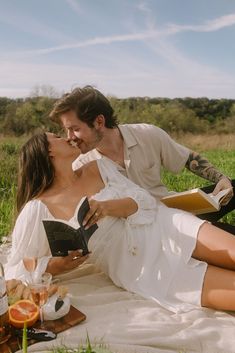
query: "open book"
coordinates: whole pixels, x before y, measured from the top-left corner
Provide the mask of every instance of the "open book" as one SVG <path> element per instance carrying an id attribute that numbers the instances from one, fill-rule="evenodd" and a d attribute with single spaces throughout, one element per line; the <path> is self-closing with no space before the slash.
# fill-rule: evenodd
<path id="1" fill-rule="evenodd" d="M 84 255 L 88 254 L 88 240 L 98 227 L 96 223 L 87 229 L 86 230 L 82 224 L 88 210 L 90 209 L 88 200 L 86 197 L 85 199 L 79 208 L 77 215 L 77 217 L 80 227 L 77 229 L 73 228 L 69 223 L 63 220 L 43 220 L 43 223 L 48 240 L 52 256 L 66 256 L 70 253 L 68 252 L 73 250 L 82 249 Z"/>
<path id="2" fill-rule="evenodd" d="M 231 189 L 226 189 L 221 191 L 216 195 L 211 194 L 213 193 L 208 194 L 198 188 L 186 191 L 177 193 L 167 196 L 163 197 L 161 200 L 165 205 L 172 208 L 176 208 L 184 210 L 190 212 L 194 214 L 201 214 L 206 213 L 215 212 L 219 210 L 221 206 L 220 204 L 225 196 L 226 196 Z"/>

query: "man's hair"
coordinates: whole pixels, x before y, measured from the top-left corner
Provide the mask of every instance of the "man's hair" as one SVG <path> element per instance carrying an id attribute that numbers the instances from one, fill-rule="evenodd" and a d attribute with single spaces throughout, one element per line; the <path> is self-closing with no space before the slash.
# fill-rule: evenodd
<path id="1" fill-rule="evenodd" d="M 38 133 L 32 137 L 22 146 L 19 157 L 18 183 L 17 192 L 17 211 L 20 212 L 24 205 L 29 201 L 38 196 L 51 185 L 54 179 L 55 171 L 49 155 L 49 144 L 45 133 Z"/>
<path id="2" fill-rule="evenodd" d="M 69 93 L 64 94 L 54 105 L 53 109 L 49 116 L 53 121 L 60 122 L 60 117 L 61 115 L 70 111 L 75 111 L 77 118 L 86 123 L 90 127 L 94 127 L 94 121 L 98 115 L 103 115 L 105 119 L 105 126 L 108 128 L 112 128 L 117 127 L 118 123 L 116 116 L 114 115 L 114 111 L 108 99 L 100 92 L 96 89 L 91 86 L 86 86 L 82 88 L 75 88 Z"/>

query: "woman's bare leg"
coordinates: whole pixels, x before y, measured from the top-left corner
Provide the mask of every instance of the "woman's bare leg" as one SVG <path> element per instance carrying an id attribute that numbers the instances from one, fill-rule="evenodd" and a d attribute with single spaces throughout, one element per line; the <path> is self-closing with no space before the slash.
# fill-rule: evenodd
<path id="1" fill-rule="evenodd" d="M 196 246 L 192 255 L 196 259 L 207 262 L 208 264 L 224 268 L 226 269 L 235 270 L 235 236 L 227 232 L 208 223 L 204 223 L 199 230 Z"/>
<path id="2" fill-rule="evenodd" d="M 205 275 L 204 281 L 201 298 L 201 304 L 202 306 L 219 310 L 224 310 L 235 311 L 235 271 L 219 268 L 215 266 L 211 266 L 209 265 Z"/>

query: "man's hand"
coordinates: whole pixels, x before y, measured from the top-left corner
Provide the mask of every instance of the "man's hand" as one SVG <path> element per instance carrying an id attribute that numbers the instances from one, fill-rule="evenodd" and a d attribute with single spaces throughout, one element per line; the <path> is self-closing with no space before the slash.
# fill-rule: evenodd
<path id="1" fill-rule="evenodd" d="M 217 183 L 215 188 L 213 192 L 213 196 L 214 195 L 218 194 L 219 191 L 226 189 L 231 189 L 228 194 L 224 197 L 221 203 L 221 205 L 227 205 L 233 196 L 233 187 L 229 179 L 219 171 L 205 158 L 199 155 L 197 152 L 191 151 L 188 159 L 185 166 L 192 172 L 197 175 L 206 179 L 214 183 Z"/>
<path id="2" fill-rule="evenodd" d="M 221 205 L 227 205 L 233 196 L 233 187 L 230 181 L 227 177 L 224 177 L 220 179 L 220 180 L 217 184 L 214 190 L 213 191 L 213 195 L 217 195 L 221 190 L 230 189 L 231 189 L 228 193 L 223 199 L 221 203 Z"/>

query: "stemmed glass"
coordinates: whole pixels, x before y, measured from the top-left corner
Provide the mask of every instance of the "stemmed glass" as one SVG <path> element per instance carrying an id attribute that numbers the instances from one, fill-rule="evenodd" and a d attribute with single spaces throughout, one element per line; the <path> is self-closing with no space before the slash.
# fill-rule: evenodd
<path id="1" fill-rule="evenodd" d="M 30 276 L 30 282 L 33 282 L 33 275 L 35 270 L 37 266 L 37 258 L 35 257 L 25 257 L 23 258 L 23 262 L 25 269 L 29 272 Z"/>
<path id="2" fill-rule="evenodd" d="M 43 305 L 47 302 L 48 296 L 48 292 L 52 278 L 52 274 L 46 272 L 39 276 L 34 279 L 34 280 L 30 285 L 30 290 L 32 298 L 35 304 L 39 306 L 40 314 L 40 319 L 42 325 L 44 320 L 43 317 Z"/>

